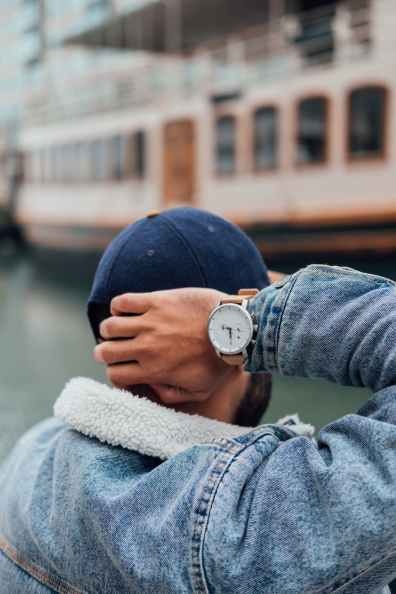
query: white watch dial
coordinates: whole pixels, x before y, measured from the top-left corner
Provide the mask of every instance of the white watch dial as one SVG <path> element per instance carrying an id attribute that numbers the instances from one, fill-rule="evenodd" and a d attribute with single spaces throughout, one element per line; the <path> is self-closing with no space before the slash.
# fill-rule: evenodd
<path id="1" fill-rule="evenodd" d="M 236 304 L 224 304 L 215 309 L 210 317 L 208 325 L 209 337 L 215 349 L 223 354 L 233 355 L 241 353 L 249 344 L 252 338 L 253 332 L 253 324 L 250 316 L 248 312 L 240 306 Z"/>

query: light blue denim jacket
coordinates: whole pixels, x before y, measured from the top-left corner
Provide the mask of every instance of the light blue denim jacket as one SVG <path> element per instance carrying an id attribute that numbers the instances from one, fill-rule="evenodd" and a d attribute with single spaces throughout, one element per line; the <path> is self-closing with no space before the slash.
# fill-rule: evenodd
<path id="1" fill-rule="evenodd" d="M 59 420 L 47 420 L 23 437 L 0 471 L 0 594 L 90 593 L 123 594 L 366 594 L 385 593 L 396 574 L 396 291 L 394 282 L 348 269 L 312 265 L 260 293 L 250 306 L 259 319 L 259 337 L 248 366 L 250 371 L 271 371 L 293 376 L 320 377 L 340 384 L 370 387 L 375 394 L 360 411 L 328 424 L 319 434 L 318 443 L 279 426 L 264 425 L 240 436 L 196 445 L 164 461 L 101 443 L 72 430 Z"/>

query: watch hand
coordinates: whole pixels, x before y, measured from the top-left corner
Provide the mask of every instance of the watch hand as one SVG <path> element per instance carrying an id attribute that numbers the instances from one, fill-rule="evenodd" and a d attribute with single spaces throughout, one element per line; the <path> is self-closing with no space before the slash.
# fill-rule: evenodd
<path id="1" fill-rule="evenodd" d="M 222 330 L 228 330 L 230 337 L 231 339 L 232 332 L 232 328 L 223 324 L 222 326 Z"/>

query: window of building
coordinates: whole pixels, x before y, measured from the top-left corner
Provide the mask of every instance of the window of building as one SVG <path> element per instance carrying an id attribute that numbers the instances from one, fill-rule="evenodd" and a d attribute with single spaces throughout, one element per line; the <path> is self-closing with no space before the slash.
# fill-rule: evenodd
<path id="1" fill-rule="evenodd" d="M 371 86 L 355 89 L 349 96 L 349 102 L 348 151 L 350 159 L 368 158 L 366 157 L 375 158 L 382 157 L 385 152 L 385 127 L 387 90 L 382 87 Z"/>
<path id="2" fill-rule="evenodd" d="M 328 100 L 324 97 L 313 97 L 302 100 L 298 106 L 297 158 L 298 164 L 312 164 L 325 162 L 327 156 L 328 134 Z"/>
<path id="3" fill-rule="evenodd" d="M 278 111 L 275 107 L 264 107 L 255 111 L 254 116 L 254 167 L 256 171 L 262 171 L 274 169 L 278 166 L 278 148 L 279 144 Z"/>
<path id="4" fill-rule="evenodd" d="M 216 122 L 216 145 L 215 147 L 216 153 L 215 157 L 216 161 L 216 170 L 218 174 L 225 175 L 234 173 L 236 168 L 236 120 L 234 116 L 226 115 L 218 118 Z"/>
<path id="5" fill-rule="evenodd" d="M 128 139 L 124 158 L 125 162 L 125 169 L 126 175 L 141 179 L 145 177 L 146 171 L 146 136 L 144 130 L 134 131 Z"/>

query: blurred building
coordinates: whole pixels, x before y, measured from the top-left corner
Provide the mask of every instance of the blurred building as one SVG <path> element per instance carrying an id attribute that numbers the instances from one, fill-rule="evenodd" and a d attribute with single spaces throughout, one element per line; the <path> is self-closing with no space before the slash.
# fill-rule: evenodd
<path id="1" fill-rule="evenodd" d="M 0 78 L 12 99 L 0 98 L 0 126 L 11 135 L 23 160 L 24 179 L 18 195 L 17 218 L 35 243 L 78 248 L 102 246 L 121 227 L 152 209 L 187 203 L 216 211 L 249 228 L 253 235 L 276 253 L 294 251 L 396 249 L 396 213 L 393 189 L 396 185 L 394 95 L 396 81 L 394 35 L 396 8 L 391 0 L 68 0 L 24 0 L 11 9 L 0 0 L 0 24 L 12 15 L 8 48 L 14 69 L 3 67 Z"/>

